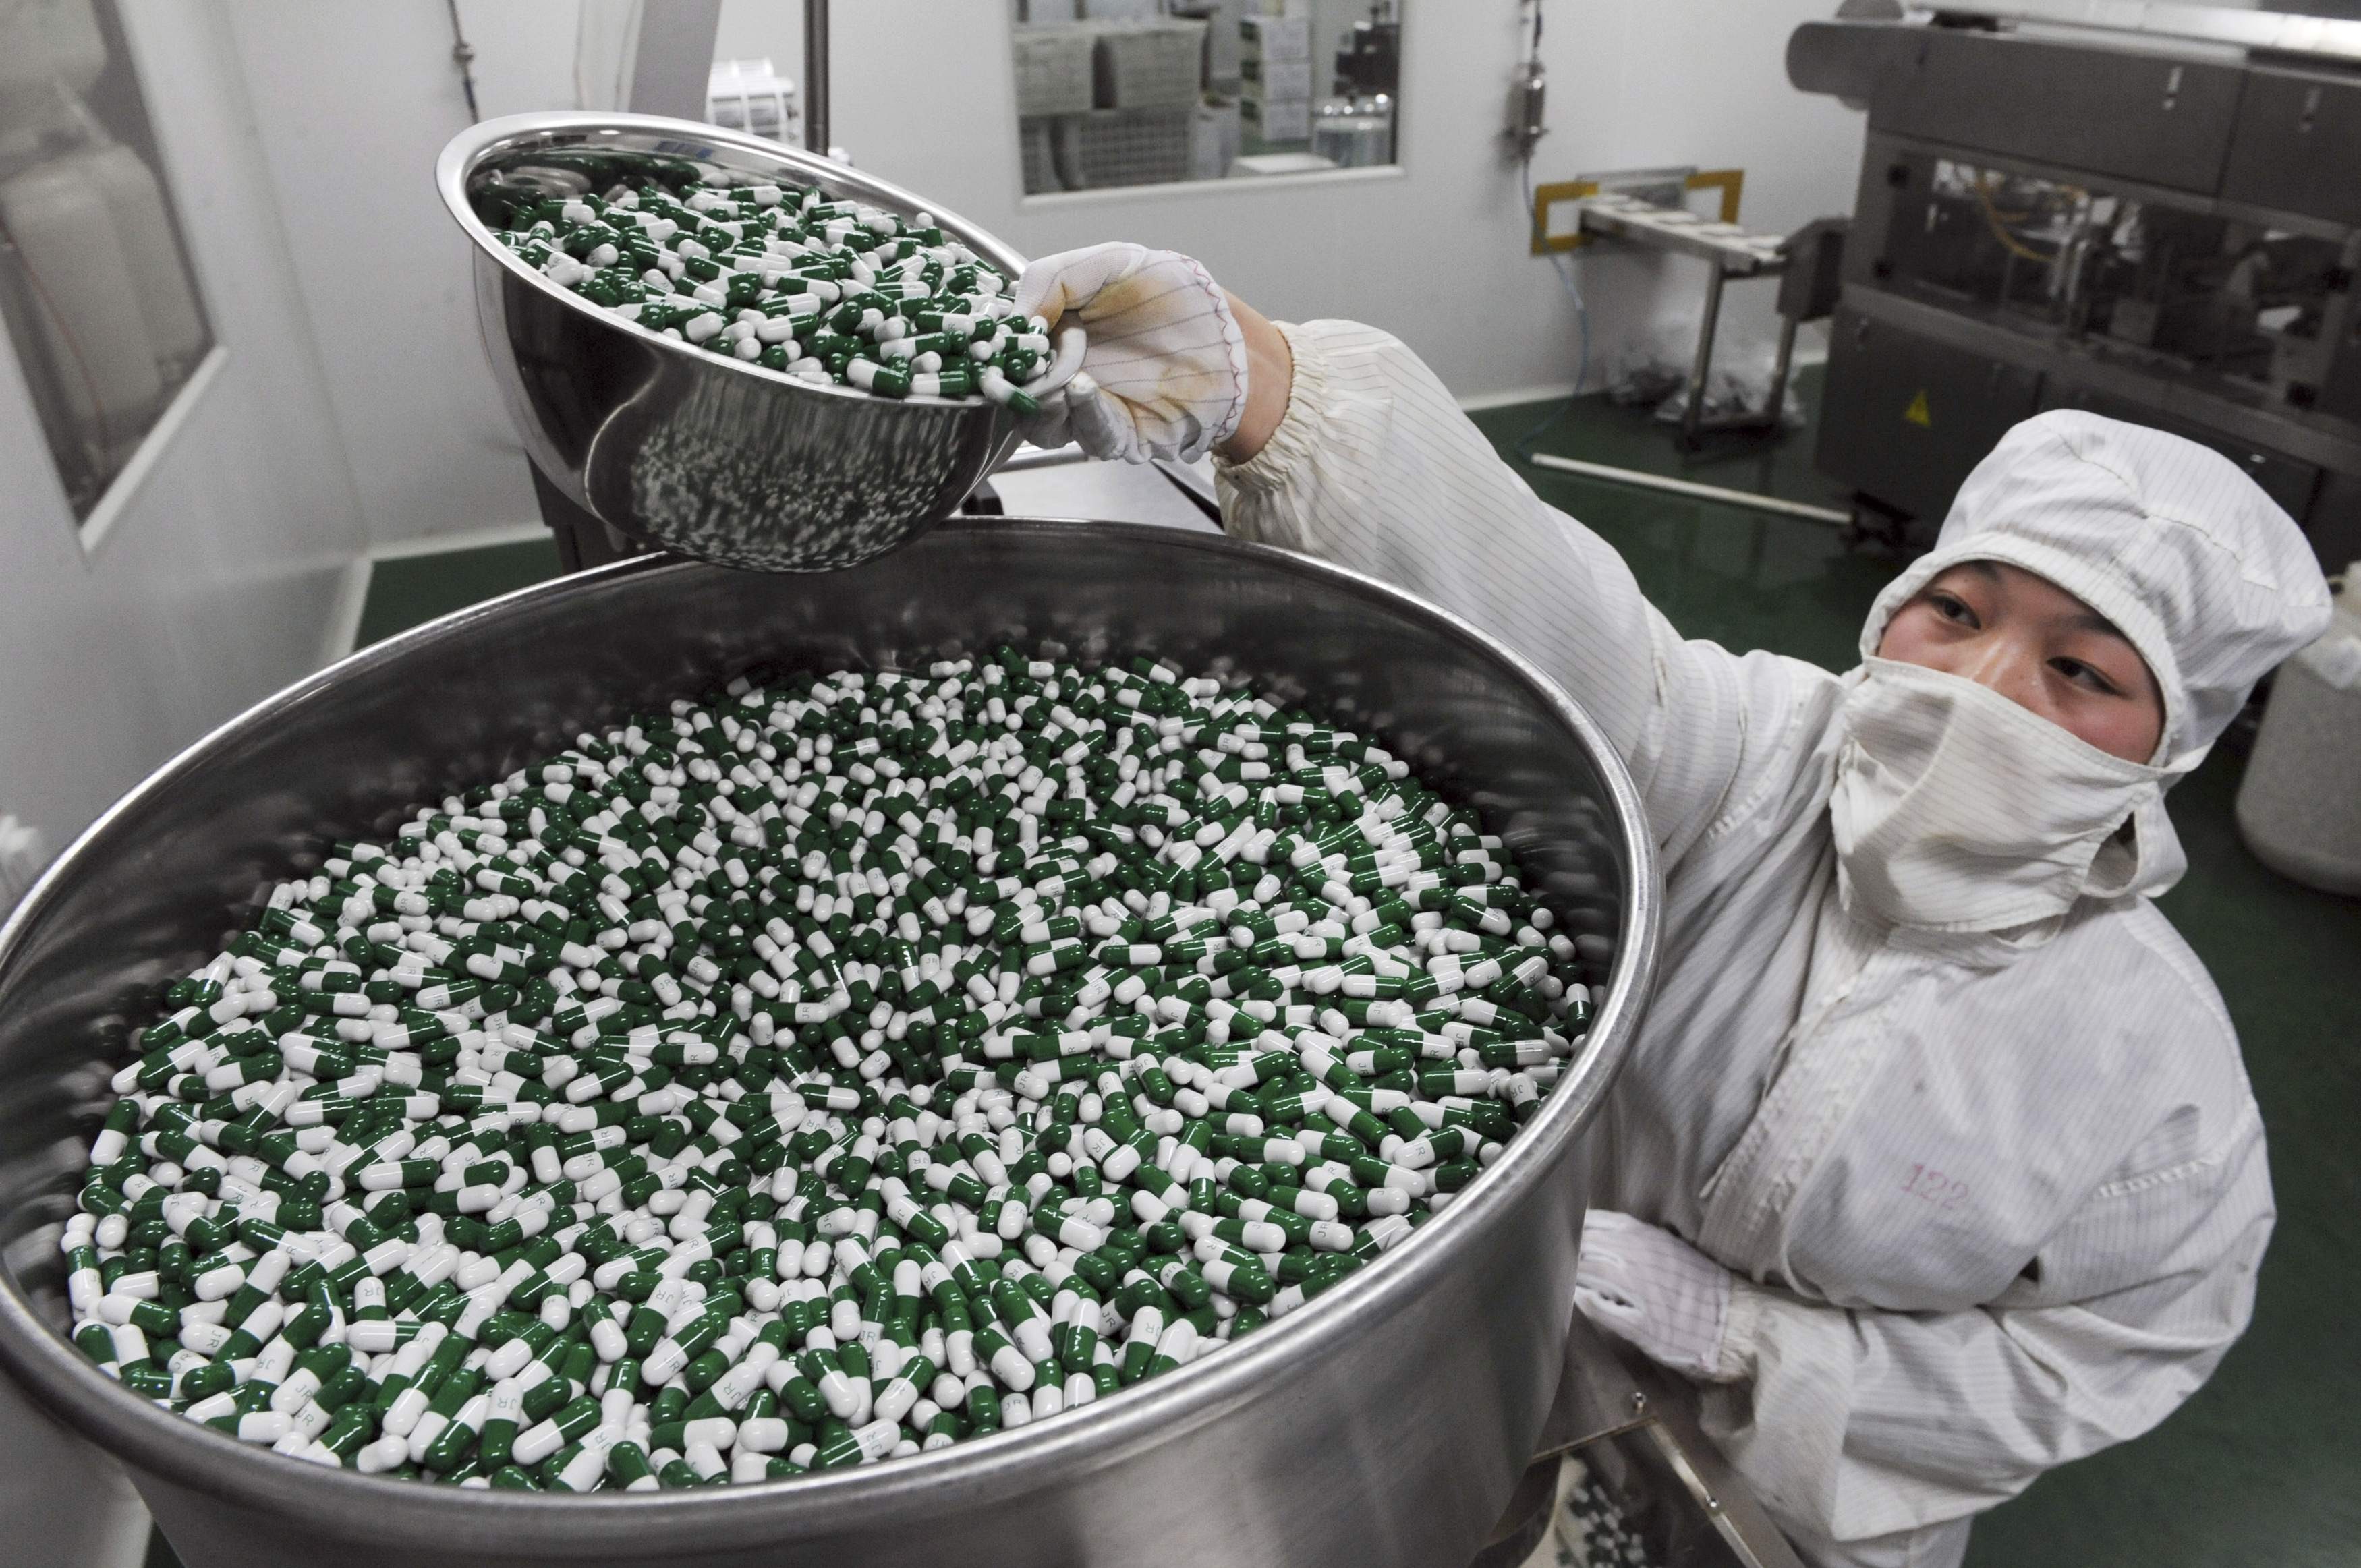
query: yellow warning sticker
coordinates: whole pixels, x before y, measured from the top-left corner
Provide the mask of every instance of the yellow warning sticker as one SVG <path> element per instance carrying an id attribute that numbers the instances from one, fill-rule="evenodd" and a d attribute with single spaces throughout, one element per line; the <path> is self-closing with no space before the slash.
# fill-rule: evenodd
<path id="1" fill-rule="evenodd" d="M 1921 389 L 1915 396 L 1903 416 L 1905 422 L 1926 428 L 1931 428 L 1932 422 L 1928 400 L 1925 390 Z"/>

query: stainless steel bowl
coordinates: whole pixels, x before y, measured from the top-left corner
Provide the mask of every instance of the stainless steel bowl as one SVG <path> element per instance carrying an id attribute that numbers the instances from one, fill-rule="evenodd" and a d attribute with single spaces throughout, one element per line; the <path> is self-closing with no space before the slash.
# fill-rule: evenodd
<path id="1" fill-rule="evenodd" d="M 1532 666 L 1468 625 L 1377 582 L 1287 553 L 1205 535 L 1129 525 L 960 520 L 900 553 L 818 582 L 643 559 L 560 580 L 457 613 L 349 658 L 222 727 L 126 796 L 61 857 L 0 935 L 0 1360 L 40 1402 L 123 1461 L 190 1568 L 643 1563 L 676 1565 L 1093 1564 L 1113 1568 L 1461 1568 L 1501 1510 L 1547 1412 L 1568 1320 L 1582 1208 L 1579 1141 L 1633 1034 L 1653 974 L 1660 893 L 1651 839 L 1630 779 L 1595 724 Z M 458 1490 L 321 1468 L 242 1445 L 137 1398 L 93 1369 L 68 1343 L 59 1234 L 129 1028 L 152 1015 L 155 985 L 214 954 L 272 880 L 315 867 L 331 838 L 382 834 L 411 802 L 510 771 L 591 726 L 713 685 L 750 665 L 906 665 L 1002 642 L 1060 641 L 1083 657 L 1155 649 L 1190 669 L 1226 672 L 1363 727 L 1495 821 L 1596 961 L 1605 987 L 1587 1043 L 1539 1116 L 1437 1221 L 1351 1280 L 1252 1338 L 1180 1372 L 1050 1420 L 901 1462 L 757 1486 L 590 1498 Z"/>
<path id="2" fill-rule="evenodd" d="M 670 551 L 731 566 L 793 573 L 844 568 L 893 550 L 942 521 L 1020 440 L 1009 414 L 983 400 L 882 399 L 852 388 L 802 382 L 663 336 L 561 289 L 497 242 L 488 221 L 504 192 L 569 193 L 602 189 L 631 169 L 690 163 L 792 181 L 907 215 L 928 210 L 943 230 L 1015 278 L 1025 258 L 977 226 L 892 184 L 776 142 L 685 121 L 627 114 L 536 113 L 485 121 L 455 137 L 439 157 L 435 179 L 449 213 L 475 243 L 474 277 L 483 338 L 506 403 L 533 463 L 571 499 L 620 531 Z"/>

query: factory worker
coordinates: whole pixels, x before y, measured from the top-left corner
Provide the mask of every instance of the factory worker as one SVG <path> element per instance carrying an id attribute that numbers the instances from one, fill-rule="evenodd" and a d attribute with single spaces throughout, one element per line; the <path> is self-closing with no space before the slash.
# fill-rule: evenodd
<path id="1" fill-rule="evenodd" d="M 1623 755 L 1644 799 L 1666 883 L 1660 981 L 1639 1037 L 1598 1123 L 1576 1305 L 1598 1324 L 1702 1386 L 1708 1427 L 1805 1556 L 1817 1564 L 1956 1564 L 1975 1514 L 2019 1492 L 2045 1469 L 2147 1431 L 2200 1386 L 2246 1324 L 2273 1212 L 2261 1126 L 2224 1007 L 2201 964 L 2151 903 L 2184 869 L 2162 792 L 2197 765 L 2261 675 L 2323 628 L 2325 585 L 2294 524 L 2226 460 L 2179 438 L 2078 412 L 2049 413 L 2015 428 L 1964 485 L 1936 547 L 1880 595 L 1850 674 L 1679 637 L 1607 543 L 1534 498 L 1418 359 L 1388 334 L 1339 321 L 1277 327 L 1225 296 L 1193 260 L 1119 245 L 1045 258 L 1021 280 L 1020 306 L 1083 322 L 1093 338 L 1083 373 L 1036 426 L 1107 457 L 1213 453 L 1231 533 L 1308 552 L 1415 590 L 1515 646 L 1578 697 Z"/>

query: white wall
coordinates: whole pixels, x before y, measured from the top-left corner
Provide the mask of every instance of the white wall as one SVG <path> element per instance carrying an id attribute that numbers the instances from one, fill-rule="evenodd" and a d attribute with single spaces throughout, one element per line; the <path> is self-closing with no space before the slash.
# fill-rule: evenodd
<path id="1" fill-rule="evenodd" d="M 372 544 L 538 520 L 524 457 L 489 371 L 475 318 L 467 243 L 445 212 L 432 182 L 435 157 L 469 122 L 445 0 L 234 0 L 230 16 L 280 203 L 286 212 L 306 312 L 319 340 L 334 415 L 346 438 Z M 618 103 L 617 74 L 642 16 L 660 23 L 665 0 L 461 0 L 482 116 Z"/>
<path id="2" fill-rule="evenodd" d="M 444 144 L 468 124 L 446 7 L 440 0 L 235 0 L 230 18 L 302 286 L 302 304 L 321 346 L 331 408 L 348 451 L 371 543 L 510 523 L 537 516 L 521 448 L 487 369 L 473 308 L 467 245 L 434 194 L 432 168 Z M 571 105 L 570 71 L 577 7 L 574 0 L 500 0 L 467 6 L 462 15 L 483 28 L 478 69 L 486 115 Z"/>
<path id="3" fill-rule="evenodd" d="M 1188 250 L 1243 296 L 1279 317 L 1354 316 L 1400 331 L 1464 397 L 1562 387 L 1573 375 L 1573 313 L 1548 261 L 1527 255 L 1525 204 L 1496 140 L 1521 38 L 1513 0 L 1408 0 L 1401 178 L 1357 182 L 1169 188 L 1135 196 L 1025 199 L 1020 194 L 1005 5 L 969 0 L 864 0 L 834 5 L 834 137 L 864 167 L 934 197 L 1034 255 L 1118 236 Z M 466 120 L 440 0 L 236 0 L 234 24 L 299 269 L 373 543 L 534 519 L 522 454 L 496 399 L 475 326 L 465 244 L 430 188 L 434 156 Z M 1860 117 L 1785 83 L 1783 49 L 1795 25 L 1829 13 L 1831 0 L 1550 0 L 1545 43 L 1553 127 L 1533 169 L 1539 182 L 1615 167 L 1672 163 L 1747 167 L 1746 223 L 1778 231 L 1850 206 L 1860 152 Z M 462 0 L 485 115 L 612 101 L 613 47 L 630 0 Z M 1660 321 L 1675 339 L 1698 305 L 1703 264 L 1592 250 L 1578 264 L 1594 309 L 1593 384 Z M 801 6 L 789 0 L 725 0 L 716 54 L 763 57 L 801 79 Z M 1768 342 L 1771 284 L 1738 285 L 1730 291 L 1725 342 Z M 660 23 L 667 0 L 644 0 L 644 16 Z"/>
<path id="4" fill-rule="evenodd" d="M 363 543 L 358 509 L 301 303 L 223 6 L 209 0 L 123 0 L 122 8 L 165 167 L 224 358 L 147 473 L 94 548 L 86 554 L 51 464 L 10 346 L 0 344 L 0 810 L 35 827 L 51 854 L 159 762 L 226 717 L 316 666 L 346 570 Z"/>
<path id="5" fill-rule="evenodd" d="M 1499 142 L 1510 73 L 1525 42 L 1513 0 L 1406 0 L 1400 180 L 1160 188 L 1136 195 L 1021 197 L 1004 9 L 962 0 L 869 0 L 833 8 L 833 137 L 865 169 L 924 192 L 1033 255 L 1116 237 L 1192 253 L 1239 295 L 1283 320 L 1346 315 L 1398 331 L 1463 398 L 1561 386 L 1573 376 L 1573 311 L 1547 260 L 1528 255 L 1526 205 Z M 1617 168 L 1677 164 L 1746 168 L 1744 224 L 1777 233 L 1850 208 L 1861 153 L 1861 118 L 1828 98 L 1799 93 L 1784 79 L 1784 44 L 1796 25 L 1832 14 L 1831 0 L 1549 0 L 1543 40 L 1551 130 L 1533 163 L 1536 184 Z M 1592 309 L 1594 385 L 1631 343 L 1655 331 L 1686 338 L 1701 300 L 1705 264 L 1592 248 L 1576 264 Z M 801 79 L 800 7 L 775 0 L 724 0 L 720 53 L 771 56 L 783 72 Z M 1772 283 L 1740 284 L 1728 292 L 1722 341 L 1734 352 L 1774 334 Z"/>

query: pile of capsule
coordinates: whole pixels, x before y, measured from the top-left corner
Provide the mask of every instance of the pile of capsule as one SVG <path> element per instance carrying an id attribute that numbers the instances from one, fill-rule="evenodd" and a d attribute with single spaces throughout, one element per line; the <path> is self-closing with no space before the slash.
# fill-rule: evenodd
<path id="1" fill-rule="evenodd" d="M 705 349 L 804 379 L 847 384 L 884 397 L 984 398 L 1028 413 L 1038 406 L 1022 389 L 1048 374 L 1050 345 L 1042 319 L 1015 317 L 1005 275 L 919 213 L 914 218 L 790 185 L 748 182 L 743 175 L 716 170 L 671 185 L 653 179 L 611 186 L 604 195 L 551 196 L 515 206 L 496 239 L 556 283 L 627 319 Z"/>
<path id="2" fill-rule="evenodd" d="M 1581 1460 L 1569 1459 L 1567 1474 L 1562 1480 L 1558 1516 L 1554 1519 L 1556 1563 L 1563 1568 L 1654 1568 L 1654 1559 L 1614 1500 L 1614 1496 Z"/>
<path id="3" fill-rule="evenodd" d="M 582 1492 L 758 1481 L 909 1454 L 1053 1415 L 1190 1364 L 1338 1285 L 1448 1205 L 1532 1113 L 1581 1039 L 1589 1011 L 1575 948 L 1520 883 L 1501 842 L 1362 737 L 1143 657 L 1094 669 L 1006 651 L 925 672 L 745 677 L 417 813 L 384 845 L 338 843 L 318 876 L 278 885 L 251 930 L 170 992 L 125 1068 L 64 1237 L 75 1343 L 124 1386 L 239 1440 L 330 1465 L 464 1485 Z"/>

